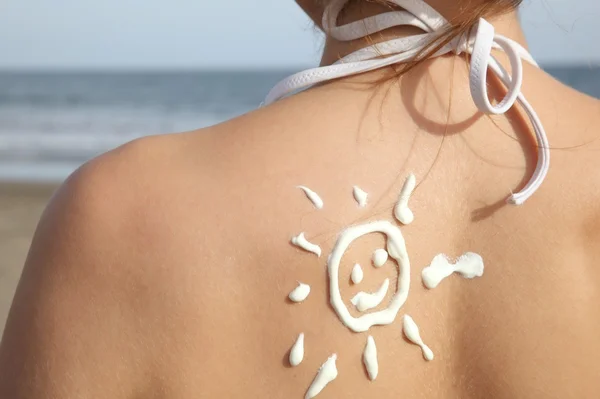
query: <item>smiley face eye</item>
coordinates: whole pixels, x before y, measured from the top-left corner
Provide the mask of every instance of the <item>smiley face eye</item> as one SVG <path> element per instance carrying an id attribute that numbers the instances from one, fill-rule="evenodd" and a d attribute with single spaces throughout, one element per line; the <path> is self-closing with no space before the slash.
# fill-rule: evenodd
<path id="1" fill-rule="evenodd" d="M 374 266 L 379 268 L 380 267 L 381 267 L 387 262 L 388 258 L 388 254 L 386 250 L 382 249 L 378 249 L 376 250 L 375 250 L 372 256 L 372 261 Z"/>
<path id="2" fill-rule="evenodd" d="M 355 284 L 359 284 L 362 282 L 364 275 L 362 268 L 359 264 L 355 264 L 352 270 L 351 275 L 351 281 Z"/>

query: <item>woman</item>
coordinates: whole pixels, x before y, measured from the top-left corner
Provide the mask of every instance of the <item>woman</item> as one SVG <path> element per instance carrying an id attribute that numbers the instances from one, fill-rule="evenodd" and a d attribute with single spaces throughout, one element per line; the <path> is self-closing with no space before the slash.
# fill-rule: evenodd
<path id="1" fill-rule="evenodd" d="M 592 398 L 600 396 L 599 340 L 600 258 L 600 166 L 596 128 L 600 123 L 600 103 L 560 84 L 534 66 L 517 43 L 525 45 L 516 10 L 520 0 L 427 0 L 430 9 L 420 1 L 299 1 L 300 5 L 328 35 L 321 64 L 325 67 L 354 52 L 337 67 L 310 72 L 278 85 L 259 110 L 201 131 L 141 139 L 95 159 L 71 176 L 55 195 L 40 222 L 13 305 L 0 350 L 0 398 L 308 398 L 529 397 Z M 500 66 L 513 66 L 513 78 L 502 75 L 485 46 L 504 45 L 504 51 L 491 51 Z M 386 316 L 369 325 L 354 306 Z M 413 57 L 387 66 L 377 64 L 390 57 L 402 58 L 416 47 Z M 509 110 L 489 117 L 482 109 L 504 107 Z M 501 101 L 508 89 L 509 103 L 487 104 L 487 97 Z M 518 83 L 521 63 L 515 63 L 515 55 L 524 57 L 521 88 Z M 303 88 L 303 82 L 318 83 L 294 96 L 287 92 Z M 408 344 L 417 340 L 417 324 L 424 349 Z M 416 176 L 417 188 L 410 193 L 410 172 Z M 460 276 L 442 253 L 456 260 Z M 354 53 L 373 44 L 386 42 L 381 47 Z M 427 42 L 410 40 L 425 31 Z"/>

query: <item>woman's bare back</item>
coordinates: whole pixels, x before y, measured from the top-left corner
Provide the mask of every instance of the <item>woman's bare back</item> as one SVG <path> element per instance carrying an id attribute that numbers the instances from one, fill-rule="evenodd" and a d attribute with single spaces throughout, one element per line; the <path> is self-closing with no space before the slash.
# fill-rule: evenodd
<path id="1" fill-rule="evenodd" d="M 55 196 L 40 223 L 0 348 L 0 398 L 116 398 L 303 397 L 325 359 L 337 353 L 338 378 L 326 387 L 319 397 L 444 397 L 599 397 L 599 359 L 600 247 L 600 167 L 596 126 L 600 125 L 600 103 L 564 87 L 531 67 L 523 90 L 544 121 L 553 148 L 550 175 L 540 190 L 523 207 L 505 205 L 506 196 L 523 185 L 534 167 L 535 157 L 525 124 L 516 112 L 493 119 L 479 115 L 471 104 L 461 60 L 440 59 L 416 69 L 386 90 L 367 89 L 354 78 L 319 87 L 233 120 L 201 131 L 142 139 L 92 161 L 71 177 Z M 401 229 L 412 265 L 409 297 L 392 325 L 372 327 L 368 333 L 354 333 L 343 325 L 329 303 L 327 259 L 339 234 L 350 226 L 373 220 L 394 221 L 392 210 L 406 176 L 414 172 L 418 185 L 409 203 L 416 220 Z M 372 234 L 353 242 L 340 263 L 340 286 L 345 306 L 358 291 L 374 292 L 387 276 L 392 281 L 384 306 L 396 288 L 397 266 L 390 260 L 380 270 L 371 266 L 371 253 L 385 244 L 383 235 Z M 479 253 L 485 261 L 485 275 L 470 281 L 453 274 L 432 291 L 423 286 L 420 273 L 438 253 L 456 257 L 468 251 Z M 402 331 L 402 315 L 411 314 L 436 359 L 425 362 L 420 349 L 406 340 Z M 369 334 L 377 344 L 379 371 L 376 381 L 369 381 L 361 358 Z M 301 232 L 323 249 L 321 258 L 292 246 L 290 239 Z M 305 337 L 304 360 L 296 367 L 289 366 L 289 351 L 300 333 Z M 312 288 L 306 301 L 294 305 L 286 297 L 301 281 Z M 316 209 L 297 186 L 309 186 L 324 200 L 323 210 Z M 369 193 L 367 207 L 359 208 L 351 192 L 355 185 Z M 354 286 L 349 280 L 353 264 L 361 263 L 365 280 Z"/>

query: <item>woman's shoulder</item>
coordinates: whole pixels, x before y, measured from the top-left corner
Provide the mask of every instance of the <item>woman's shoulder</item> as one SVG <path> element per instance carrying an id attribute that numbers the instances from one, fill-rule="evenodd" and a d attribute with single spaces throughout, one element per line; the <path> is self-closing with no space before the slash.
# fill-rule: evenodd
<path id="1" fill-rule="evenodd" d="M 160 344 L 164 332 L 161 326 L 155 325 L 156 320 L 169 317 L 163 303 L 180 303 L 181 293 L 177 288 L 185 285 L 186 265 L 198 265 L 188 249 L 199 250 L 202 245 L 190 245 L 190 231 L 202 238 L 203 219 L 218 212 L 215 200 L 206 206 L 204 200 L 213 183 L 204 179 L 212 173 L 203 167 L 211 163 L 207 160 L 194 164 L 194 156 L 210 154 L 208 150 L 195 151 L 189 146 L 202 132 L 142 138 L 95 158 L 76 170 L 54 194 L 38 225 L 7 323 L 0 351 L 0 393 L 14 393 L 19 386 L 38 381 L 27 389 L 39 396 L 61 396 L 75 385 L 94 396 L 120 397 L 147 373 L 146 364 L 138 364 L 136 359 L 148 359 L 147 347 Z M 34 355 L 28 348 L 40 348 Z M 140 331 L 138 326 L 154 326 Z M 103 376 L 97 375 L 97 369 L 103 369 Z M 118 385 L 111 386 L 110 381 L 120 381 Z M 49 361 L 56 366 L 44 367 Z"/>

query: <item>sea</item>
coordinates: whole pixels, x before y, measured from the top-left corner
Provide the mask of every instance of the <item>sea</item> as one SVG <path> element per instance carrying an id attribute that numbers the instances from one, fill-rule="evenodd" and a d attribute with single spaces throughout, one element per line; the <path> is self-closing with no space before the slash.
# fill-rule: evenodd
<path id="1" fill-rule="evenodd" d="M 81 164 L 99 154 L 139 137 L 147 135 L 191 130 L 216 124 L 249 111 L 258 107 L 272 86 L 294 70 L 272 70 L 266 71 L 135 72 L 0 72 L 0 181 L 60 182 Z M 564 83 L 600 99 L 600 69 L 587 66 L 553 67 L 548 66 L 546 70 Z"/>

